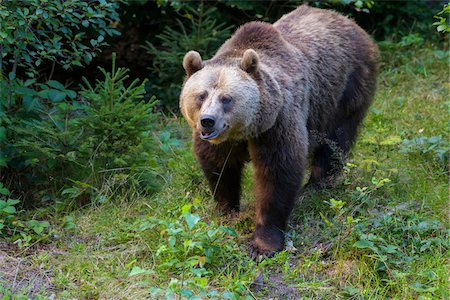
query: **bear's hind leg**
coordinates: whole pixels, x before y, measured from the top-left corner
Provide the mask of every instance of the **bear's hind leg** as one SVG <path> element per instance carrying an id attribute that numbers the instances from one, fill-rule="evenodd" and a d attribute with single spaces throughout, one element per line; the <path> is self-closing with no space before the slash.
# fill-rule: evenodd
<path id="1" fill-rule="evenodd" d="M 322 140 L 313 152 L 313 160 L 311 170 L 311 176 L 308 184 L 317 185 L 326 185 L 332 182 L 334 178 L 342 170 L 346 158 L 356 137 L 358 127 L 362 120 L 362 117 L 354 116 L 340 122 L 336 129 L 335 129 Z"/>
<path id="2" fill-rule="evenodd" d="M 209 184 L 210 189 L 216 202 L 217 207 L 222 213 L 226 214 L 235 211 L 239 211 L 241 186 L 241 176 L 244 164 L 248 159 L 247 145 L 245 143 L 233 145 L 226 142 L 218 145 L 214 145 L 197 138 L 194 141 L 194 150 Z"/>
<path id="3" fill-rule="evenodd" d="M 358 129 L 373 98 L 376 82 L 375 75 L 376 65 L 370 65 L 364 72 L 362 67 L 356 69 L 348 78 L 345 89 L 339 102 L 340 109 L 335 116 L 336 120 L 333 127 L 329 131 L 325 138 L 319 141 L 319 146 L 313 150 L 313 161 L 311 171 L 311 177 L 308 184 L 317 185 L 326 185 L 332 182 L 336 174 L 340 172 L 344 166 L 344 162 L 353 144 L 357 134 Z"/>

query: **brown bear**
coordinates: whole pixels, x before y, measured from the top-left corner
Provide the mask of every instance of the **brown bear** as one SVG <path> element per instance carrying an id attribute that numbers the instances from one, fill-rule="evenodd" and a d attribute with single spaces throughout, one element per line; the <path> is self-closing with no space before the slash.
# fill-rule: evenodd
<path id="1" fill-rule="evenodd" d="M 334 175 L 341 169 L 343 156 L 348 153 L 365 114 L 373 98 L 376 83 L 378 48 L 365 31 L 351 20 L 334 12 L 302 5 L 273 24 L 261 22 L 251 22 L 243 25 L 220 48 L 211 60 L 203 61 L 198 52 L 190 51 L 184 57 L 183 66 L 187 74 L 180 97 L 180 110 L 193 129 L 193 148 L 207 179 L 218 206 L 225 212 L 239 209 L 241 175 L 245 162 L 252 160 L 255 169 L 256 211 L 255 229 L 250 245 L 251 257 L 270 256 L 284 247 L 284 234 L 290 213 L 297 197 L 308 162 L 308 154 L 312 155 L 310 183 L 318 184 Z"/>

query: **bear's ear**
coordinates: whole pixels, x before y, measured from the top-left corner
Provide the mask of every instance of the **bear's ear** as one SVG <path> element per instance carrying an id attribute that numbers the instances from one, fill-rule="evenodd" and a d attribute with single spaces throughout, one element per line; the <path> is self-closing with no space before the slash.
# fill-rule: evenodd
<path id="1" fill-rule="evenodd" d="M 244 52 L 241 63 L 241 68 L 245 71 L 249 73 L 252 73 L 259 69 L 259 57 L 257 53 L 252 49 L 248 49 Z"/>
<path id="2" fill-rule="evenodd" d="M 199 53 L 195 51 L 189 51 L 184 57 L 183 62 L 183 66 L 186 72 L 187 76 L 190 76 L 196 72 L 203 68 L 203 64 L 202 59 Z"/>

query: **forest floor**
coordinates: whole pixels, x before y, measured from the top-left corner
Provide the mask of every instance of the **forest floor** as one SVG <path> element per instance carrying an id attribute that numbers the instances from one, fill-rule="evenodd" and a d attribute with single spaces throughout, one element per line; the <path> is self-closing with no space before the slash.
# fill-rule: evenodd
<path id="1" fill-rule="evenodd" d="M 426 48 L 384 52 L 377 94 L 343 174 L 334 187 L 320 190 L 307 190 L 301 194 L 290 221 L 286 250 L 258 264 L 249 258 L 247 246 L 253 227 L 254 202 L 251 165 L 245 169 L 241 212 L 233 216 L 221 217 L 213 210 L 214 204 L 203 177 L 190 149 L 189 131 L 183 120 L 170 120 L 168 127 L 181 143 L 171 149 L 172 160 L 170 174 L 164 175 L 165 185 L 153 197 L 142 197 L 138 190 L 112 191 L 105 203 L 82 208 L 68 214 L 44 210 L 53 228 L 52 238 L 26 246 L 0 241 L 0 294 L 6 299 L 140 299 L 144 298 L 195 299 L 297 299 L 302 298 L 325 299 L 347 298 L 436 299 L 449 299 L 449 207 L 448 161 L 442 155 L 448 154 L 449 112 L 449 51 L 442 51 L 430 45 Z"/>

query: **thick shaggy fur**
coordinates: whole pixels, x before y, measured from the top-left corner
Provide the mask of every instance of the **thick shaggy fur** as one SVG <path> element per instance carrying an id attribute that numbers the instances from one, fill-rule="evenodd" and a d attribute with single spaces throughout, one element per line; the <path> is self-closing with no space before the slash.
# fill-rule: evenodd
<path id="1" fill-rule="evenodd" d="M 251 256 L 270 255 L 282 249 L 284 244 L 284 231 L 300 187 L 307 164 L 308 152 L 312 155 L 311 183 L 320 183 L 340 170 L 343 158 L 348 153 L 375 91 L 378 53 L 376 46 L 366 33 L 351 20 L 332 11 L 317 9 L 302 5 L 273 24 L 253 22 L 241 26 L 231 38 L 225 42 L 212 59 L 203 62 L 197 52 L 188 52 L 183 63 L 187 76 L 180 99 L 181 110 L 193 128 L 194 150 L 206 176 L 218 205 L 225 211 L 239 210 L 240 178 L 244 163 L 250 159 L 254 163 L 256 187 L 256 211 L 255 230 L 251 243 Z M 221 130 L 219 136 L 207 141 L 200 138 L 204 127 L 201 119 L 205 116 L 213 116 Z"/>

